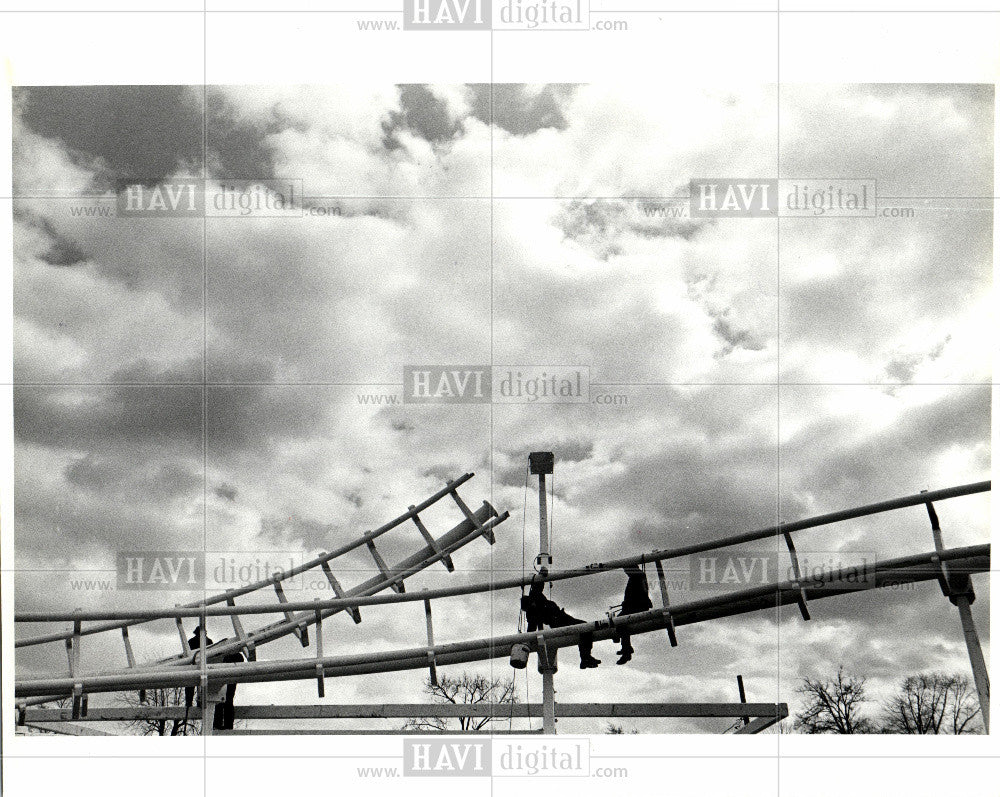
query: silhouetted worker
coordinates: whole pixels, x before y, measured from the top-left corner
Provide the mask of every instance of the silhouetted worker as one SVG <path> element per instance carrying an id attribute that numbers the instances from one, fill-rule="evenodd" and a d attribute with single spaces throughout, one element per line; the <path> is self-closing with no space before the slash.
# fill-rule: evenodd
<path id="1" fill-rule="evenodd" d="M 189 648 L 193 651 L 200 649 L 201 645 L 201 627 L 200 625 L 195 628 L 193 635 L 188 641 Z M 196 687 L 190 686 L 185 688 L 185 707 L 188 708 L 193 705 Z M 213 644 L 213 640 L 206 635 L 205 641 L 207 646 Z M 199 696 L 199 706 L 201 703 L 201 696 Z"/>
<path id="2" fill-rule="evenodd" d="M 586 622 L 570 615 L 543 594 L 545 584 L 544 580 L 537 580 L 532 583 L 528 595 L 521 598 L 521 607 L 527 619 L 527 632 L 539 631 L 545 624 L 552 628 L 559 628 Z M 579 638 L 580 669 L 597 668 L 601 661 L 592 656 L 593 638 L 592 633 L 584 633 Z M 541 568 L 540 575 L 544 578 L 547 574 L 547 568 Z"/>
<path id="3" fill-rule="evenodd" d="M 645 573 L 637 564 L 623 568 L 628 577 L 621 607 L 620 616 L 646 611 L 652 608 L 652 603 L 648 594 L 648 583 Z M 630 661 L 634 652 L 630 639 L 630 633 L 626 630 L 620 630 L 617 635 L 621 639 L 622 648 L 618 652 L 620 657 L 616 664 L 621 665 Z"/>
<path id="4" fill-rule="evenodd" d="M 225 701 L 216 704 L 212 728 L 222 730 L 231 730 L 234 726 L 234 699 L 237 685 L 229 682 L 226 686 Z M 224 656 L 222 660 L 225 663 L 239 663 L 245 661 L 242 653 L 237 650 Z"/>

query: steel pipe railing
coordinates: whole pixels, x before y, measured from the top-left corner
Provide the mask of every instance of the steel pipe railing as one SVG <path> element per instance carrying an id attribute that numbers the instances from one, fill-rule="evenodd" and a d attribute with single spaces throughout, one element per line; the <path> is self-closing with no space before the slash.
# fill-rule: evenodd
<path id="1" fill-rule="evenodd" d="M 778 607 L 797 602 L 803 585 L 790 581 L 712 597 L 616 618 L 614 623 L 604 620 L 550 630 L 439 645 L 432 649 L 439 666 L 508 656 L 512 644 L 526 644 L 535 650 L 541 639 L 549 648 L 576 645 L 581 634 L 590 633 L 597 639 L 607 639 L 621 629 L 637 635 L 665 628 L 670 618 L 677 626 Z M 831 581 L 842 585 L 804 586 L 810 600 L 902 584 L 939 579 L 938 559 L 948 562 L 950 573 L 979 573 L 989 571 L 990 545 L 978 545 L 891 559 L 872 566 L 863 585 L 846 585 L 848 575 L 856 576 L 856 568 L 843 569 L 831 574 Z M 156 670 L 141 670 L 105 675 L 50 678 L 16 682 L 15 696 L 24 698 L 71 693 L 75 685 L 90 693 L 131 689 L 199 685 L 203 674 L 201 667 L 187 666 Z M 314 679 L 316 659 L 206 665 L 209 683 L 242 683 Z M 428 647 L 373 654 L 327 657 L 321 660 L 326 678 L 426 668 Z"/>
<path id="2" fill-rule="evenodd" d="M 726 538 L 669 549 L 655 550 L 648 553 L 587 565 L 582 567 L 549 572 L 544 578 L 537 575 L 426 590 L 421 592 L 314 601 L 292 601 L 282 604 L 251 604 L 205 608 L 201 605 L 147 610 L 103 610 L 15 613 L 15 622 L 43 622 L 140 618 L 138 622 L 179 617 L 199 617 L 277 613 L 285 611 L 312 611 L 316 609 L 342 609 L 418 601 L 523 587 L 540 579 L 549 582 L 571 579 L 645 563 L 651 563 L 714 550 L 865 516 L 991 490 L 990 480 L 922 493 L 772 526 Z M 69 638 L 70 632 L 15 641 L 17 647 Z M 96 631 L 85 629 L 84 634 Z"/>

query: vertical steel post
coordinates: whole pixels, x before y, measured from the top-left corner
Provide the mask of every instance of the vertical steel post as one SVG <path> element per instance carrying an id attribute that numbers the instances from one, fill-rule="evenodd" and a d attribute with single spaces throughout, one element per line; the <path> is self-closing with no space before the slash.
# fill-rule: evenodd
<path id="1" fill-rule="evenodd" d="M 556 733 L 555 725 L 556 721 L 555 714 L 554 696 L 555 692 L 554 687 L 554 676 L 555 670 L 549 666 L 542 673 L 543 697 L 543 733 L 553 735 Z"/>
<path id="2" fill-rule="evenodd" d="M 737 680 L 740 702 L 745 704 L 747 702 L 744 684 L 742 674 L 737 674 Z M 741 717 L 744 727 L 748 726 L 750 723 L 750 717 L 746 715 Z"/>
<path id="3" fill-rule="evenodd" d="M 201 672 L 200 683 L 200 693 L 202 713 L 202 736 L 212 735 L 214 719 L 214 704 L 210 701 L 207 674 L 207 658 L 206 654 L 207 642 L 206 617 L 203 613 L 200 618 L 199 644 L 199 651 L 194 655 L 197 660 L 200 653 L 200 668 Z"/>
<path id="4" fill-rule="evenodd" d="M 529 456 L 529 472 L 538 475 L 539 515 L 539 554 L 536 562 L 540 568 L 553 564 L 549 544 L 547 505 L 546 500 L 546 474 L 552 474 L 554 470 L 554 455 L 550 452 L 531 452 Z M 543 648 L 540 641 L 538 667 L 542 678 L 543 734 L 556 734 L 554 674 L 557 670 L 556 648 L 549 650 Z"/>
<path id="5" fill-rule="evenodd" d="M 985 732 L 989 734 L 990 718 L 990 686 L 989 677 L 977 630 L 972 617 L 970 594 L 974 600 L 970 578 L 966 575 L 967 591 L 952 590 L 952 580 L 945 563 L 938 558 L 938 565 L 941 571 L 941 587 L 951 602 L 958 608 L 980 706 Z M 932 534 L 936 552 L 940 554 L 944 549 L 943 539 L 939 519 L 932 503 L 928 501 L 925 506 L 932 526 Z"/>
<path id="6" fill-rule="evenodd" d="M 984 727 L 988 735 L 990 724 L 990 684 L 988 672 L 978 634 L 972 616 L 969 598 L 965 595 L 957 595 L 952 599 L 959 611 L 963 632 L 967 646 L 975 684 L 978 694 Z"/>
<path id="7" fill-rule="evenodd" d="M 538 474 L 539 486 L 538 485 L 539 508 L 539 547 L 538 564 L 542 566 L 552 565 L 552 559 L 549 550 L 548 519 L 547 514 L 546 483 L 546 475 L 543 471 Z"/>
<path id="8" fill-rule="evenodd" d="M 431 600 L 425 598 L 424 602 L 426 625 L 427 640 L 428 646 L 427 652 L 429 667 L 429 678 L 431 686 L 437 686 L 438 684 L 435 655 L 434 650 L 434 639 Z"/>
<path id="9" fill-rule="evenodd" d="M 322 698 L 325 697 L 325 674 L 322 659 L 324 658 L 323 647 L 322 624 L 322 611 L 317 609 L 315 613 L 315 618 L 316 626 L 315 630 L 316 648 L 316 654 L 317 662 L 315 666 L 317 681 L 318 697 Z"/>

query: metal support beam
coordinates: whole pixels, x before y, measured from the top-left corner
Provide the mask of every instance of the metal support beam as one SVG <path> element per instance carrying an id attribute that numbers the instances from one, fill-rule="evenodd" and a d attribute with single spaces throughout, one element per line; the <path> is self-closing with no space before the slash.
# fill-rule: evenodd
<path id="1" fill-rule="evenodd" d="M 367 546 L 372 557 L 382 577 L 387 580 L 391 580 L 390 587 L 397 593 L 401 593 L 406 592 L 401 578 L 394 577 L 372 540 L 368 540 Z"/>
<path id="2" fill-rule="evenodd" d="M 182 646 L 183 656 L 188 658 L 191 654 L 191 651 L 184 628 L 182 618 L 178 615 L 175 619 L 177 628 Z M 179 604 L 175 604 L 175 608 L 180 606 Z"/>
<path id="3" fill-rule="evenodd" d="M 327 561 L 322 561 L 321 567 L 331 587 L 338 599 L 344 599 L 347 597 L 345 592 L 340 584 L 333 574 Z M 355 624 L 360 624 L 361 620 L 360 609 L 356 606 L 349 606 L 345 609 L 351 616 Z"/>
<path id="4" fill-rule="evenodd" d="M 121 630 L 126 654 L 127 663 L 129 668 L 135 668 L 135 662 L 134 655 L 129 636 L 128 627 L 124 625 Z"/>
<path id="5" fill-rule="evenodd" d="M 799 589 L 799 598 L 797 602 L 802 616 L 805 621 L 810 620 L 810 615 L 807 606 L 806 592 L 802 582 L 801 570 L 796 550 L 791 536 L 789 532 L 785 531 L 783 535 L 790 556 L 794 578 L 794 583 Z"/>
<path id="6" fill-rule="evenodd" d="M 438 685 L 434 647 L 434 640 L 431 603 L 429 599 L 424 601 L 428 647 L 427 655 L 428 657 L 430 683 L 435 686 Z"/>
<path id="7" fill-rule="evenodd" d="M 324 669 L 322 661 L 324 657 L 323 650 L 322 621 L 322 612 L 318 609 L 315 613 L 316 629 L 315 627 L 316 649 L 317 662 L 316 667 L 318 697 L 322 698 L 325 697 Z"/>
<path id="8" fill-rule="evenodd" d="M 401 719 L 433 715 L 445 718 L 538 718 L 543 716 L 544 707 L 540 702 L 504 704 L 489 703 L 461 704 L 414 703 L 250 705 L 235 706 L 235 719 L 248 720 Z M 575 718 L 735 718 L 742 716 L 780 718 L 787 716 L 787 703 L 704 702 L 626 702 L 622 703 L 559 703 L 560 716 Z M 184 719 L 184 706 L 151 706 L 147 707 L 95 707 L 83 721 L 90 722 L 123 721 L 133 719 Z M 26 709 L 26 722 L 60 721 L 69 720 L 69 710 L 62 708 Z"/>
<path id="9" fill-rule="evenodd" d="M 554 472 L 554 455 L 550 452 L 531 452 L 529 456 L 529 473 L 538 475 L 539 529 L 539 553 L 536 559 L 536 568 L 546 568 L 552 565 L 548 520 L 546 488 L 546 475 Z M 542 634 L 538 634 L 537 640 L 538 670 L 542 677 L 543 733 L 555 735 L 556 730 L 554 675 L 557 671 L 556 648 L 549 649 Z"/>
<path id="10" fill-rule="evenodd" d="M 990 722 L 990 680 L 978 633 L 971 614 L 971 602 L 976 598 L 968 574 L 961 575 L 954 583 L 946 563 L 940 556 L 945 549 L 939 519 L 932 502 L 928 501 L 926 507 L 931 524 L 935 551 L 934 560 L 940 569 L 940 582 L 943 592 L 958 609 L 961 623 L 976 687 L 985 731 L 989 734 Z"/>
<path id="11" fill-rule="evenodd" d="M 671 646 L 674 647 L 678 645 L 675 632 L 675 628 L 673 619 L 669 609 L 670 605 L 666 582 L 662 562 L 657 559 L 655 563 L 661 596 L 662 606 L 664 611 L 663 615 L 667 623 L 666 628 Z"/>
<path id="12" fill-rule="evenodd" d="M 70 678 L 76 680 L 80 670 L 82 621 L 76 619 L 73 623 L 73 637 L 66 641 Z M 83 693 L 82 683 L 74 683 L 72 691 L 72 719 L 78 719 L 86 714 L 86 698 Z"/>
<path id="13" fill-rule="evenodd" d="M 130 669 L 135 669 L 135 659 L 129 636 L 129 631 L 128 626 L 122 626 L 121 631 L 125 648 L 127 662 Z M 139 703 L 145 703 L 146 699 L 146 689 L 140 689 L 138 693 Z"/>
<path id="14" fill-rule="evenodd" d="M 992 483 L 983 481 L 890 500 L 769 527 L 721 539 L 602 562 L 595 562 L 580 568 L 550 573 L 546 579 L 550 582 L 620 569 L 629 565 L 674 558 L 772 537 L 783 533 L 812 528 L 926 503 L 930 500 L 942 500 L 989 491 Z M 218 608 L 213 605 L 225 601 L 225 593 L 198 603 L 181 606 L 176 611 L 159 609 L 130 611 L 90 610 L 81 613 L 79 618 L 89 621 L 110 620 L 109 624 L 96 622 L 84 630 L 84 635 L 120 628 L 124 624 L 132 625 L 160 618 L 230 614 L 236 611 L 228 607 Z M 531 583 L 532 577 L 493 580 L 484 585 L 471 585 L 433 590 L 430 597 L 434 598 L 525 586 Z M 73 612 L 15 612 L 15 623 L 57 622 L 76 619 Z M 361 596 L 355 605 L 371 605 L 392 602 L 401 596 L 373 596 L 381 584 L 367 584 L 351 589 L 351 594 Z M 479 535 L 469 535 L 461 524 L 439 541 L 448 553 Z M 73 632 L 61 632 L 15 639 L 15 649 L 67 639 Z M 401 563 L 396 569 L 417 572 L 419 564 L 438 559 L 422 553 Z M 485 501 L 481 511 L 496 525 L 510 516 L 506 512 L 498 516 Z M 271 578 L 230 592 L 235 595 L 247 594 L 270 584 Z M 318 565 L 320 560 L 315 559 L 286 572 L 286 576 L 296 575 Z M 364 537 L 338 550 L 337 554 L 326 554 L 327 559 L 364 544 Z M 453 490 L 454 481 L 418 508 L 429 504 Z M 256 606 L 239 613 L 271 613 L 272 607 Z M 382 528 L 391 528 L 410 517 L 408 513 Z M 292 607 L 297 610 L 313 610 L 312 604 Z M 335 600 L 324 604 L 324 610 L 334 608 Z M 268 641 L 275 638 L 268 629 Z M 255 631 L 255 638 L 262 636 Z"/>
<path id="15" fill-rule="evenodd" d="M 672 615 L 678 626 L 760 611 L 772 611 L 774 607 L 797 602 L 798 589 L 786 582 L 778 585 L 771 584 L 672 605 Z M 928 553 L 880 561 L 870 572 L 864 584 L 838 585 L 852 569 L 834 572 L 830 583 L 807 587 L 807 595 L 811 601 L 907 583 L 926 582 L 937 578 Z M 78 677 L 89 693 L 119 691 L 142 688 L 197 685 L 197 675 L 189 665 L 160 665 L 155 667 Z M 358 655 L 329 656 L 323 661 L 328 678 L 427 668 L 426 647 L 413 648 Z M 596 641 L 611 638 L 618 629 L 627 628 L 632 635 L 664 629 L 666 624 L 662 609 L 654 609 L 617 619 L 613 628 L 606 619 L 567 627 L 545 630 L 543 636 L 549 649 L 578 645 L 581 634 L 592 634 Z M 213 678 L 222 682 L 242 683 L 313 679 L 315 662 L 296 660 L 275 661 L 209 665 Z M 454 665 L 506 656 L 514 644 L 537 644 L 536 632 L 475 639 L 434 646 L 438 665 Z M 42 702 L 70 694 L 75 679 L 56 676 L 15 681 L 15 697 L 21 700 L 32 698 Z M 990 568 L 990 545 L 978 545 L 944 551 L 940 555 L 954 574 L 988 572 Z M 219 644 L 212 649 L 220 655 Z"/>
<path id="16" fill-rule="evenodd" d="M 744 684 L 742 674 L 737 674 L 737 682 L 740 700 L 740 702 L 744 704 L 747 702 Z M 750 725 L 750 717 L 744 714 L 741 718 L 745 726 Z"/>
<path id="17" fill-rule="evenodd" d="M 441 561 L 449 572 L 454 572 L 454 564 L 450 555 L 444 554 L 437 542 L 423 523 L 416 512 L 416 507 L 412 505 L 407 508 L 412 512 L 412 519 L 421 535 L 429 547 L 436 553 L 441 554 Z"/>
<path id="18" fill-rule="evenodd" d="M 969 597 L 960 594 L 954 600 L 959 612 L 979 700 L 984 727 L 988 735 L 990 726 L 990 683 L 988 671 L 977 631 L 972 617 Z"/>
<path id="19" fill-rule="evenodd" d="M 252 661 L 256 660 L 255 644 L 247 636 L 241 622 L 239 615 L 235 614 L 230 616 L 234 631 L 242 644 L 247 660 Z M 232 595 L 227 595 L 226 600 L 227 605 L 235 607 L 235 602 Z"/>
<path id="20" fill-rule="evenodd" d="M 204 617 L 200 624 L 199 639 L 199 649 L 195 655 L 196 662 L 200 664 L 200 685 L 199 696 L 201 701 L 202 715 L 202 735 L 211 735 L 213 730 L 214 706 L 210 700 L 208 686 L 207 663 L 207 637 L 206 624 Z"/>
<path id="21" fill-rule="evenodd" d="M 457 492 L 457 483 L 451 491 L 450 494 L 458 507 L 468 521 L 473 524 L 476 529 L 483 531 L 483 535 L 491 545 L 495 543 L 495 536 L 490 528 L 484 527 L 482 523 L 472 511 Z M 448 481 L 447 485 L 452 486 L 454 482 Z"/>
<path id="22" fill-rule="evenodd" d="M 35 729 L 58 735 L 79 736 L 111 736 L 118 735 L 109 732 L 90 727 L 80 725 L 76 725 L 68 722 L 38 722 L 36 723 L 23 723 L 24 727 Z"/>
<path id="23" fill-rule="evenodd" d="M 302 647 L 308 647 L 309 643 L 308 632 L 308 627 L 305 622 L 298 622 L 291 630 L 294 635 L 298 638 Z M 273 577 L 274 589 L 279 602 L 285 605 L 288 601 L 283 589 L 281 582 L 284 576 L 281 572 L 276 572 Z M 287 622 L 291 623 L 296 622 L 296 618 L 292 615 L 290 611 L 286 610 L 283 613 Z"/>
<path id="24" fill-rule="evenodd" d="M 540 567 L 547 567 L 552 565 L 553 561 L 550 551 L 549 538 L 545 473 L 539 473 L 538 479 L 539 521 L 539 554 L 536 560 L 536 565 Z"/>

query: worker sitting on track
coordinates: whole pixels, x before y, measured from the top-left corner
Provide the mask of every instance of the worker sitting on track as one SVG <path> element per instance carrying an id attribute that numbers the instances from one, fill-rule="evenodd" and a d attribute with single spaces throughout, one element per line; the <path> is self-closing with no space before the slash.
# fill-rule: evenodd
<path id="1" fill-rule="evenodd" d="M 653 607 L 648 594 L 648 584 L 645 573 L 637 564 L 623 568 L 628 577 L 619 616 L 647 611 Z M 634 652 L 630 639 L 630 633 L 626 630 L 621 630 L 615 635 L 621 639 L 622 647 L 618 652 L 620 657 L 616 664 L 622 665 L 630 661 Z"/>
<path id="2" fill-rule="evenodd" d="M 546 568 L 542 568 L 539 574 L 542 578 L 534 581 L 529 590 L 529 595 L 521 597 L 521 609 L 525 612 L 528 632 L 540 630 L 544 624 L 552 628 L 559 628 L 586 622 L 570 615 L 553 601 L 545 597 L 543 592 L 545 584 L 544 578 L 548 574 Z M 579 638 L 580 669 L 597 668 L 601 662 L 592 656 L 593 638 L 592 633 L 583 633 Z"/>

